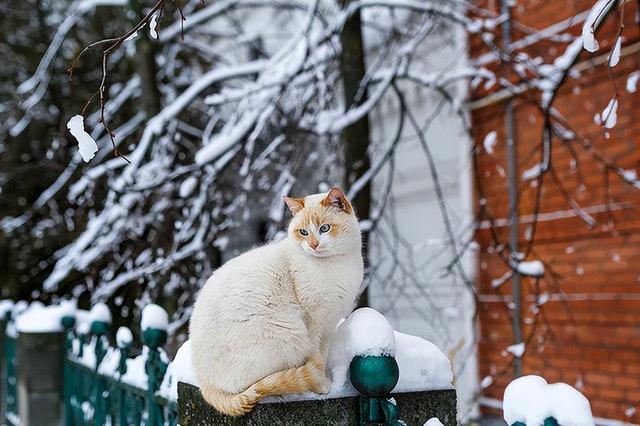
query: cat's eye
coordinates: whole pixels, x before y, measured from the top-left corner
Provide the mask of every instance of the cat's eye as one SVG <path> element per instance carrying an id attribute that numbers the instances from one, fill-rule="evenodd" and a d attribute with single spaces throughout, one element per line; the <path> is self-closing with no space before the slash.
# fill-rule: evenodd
<path id="1" fill-rule="evenodd" d="M 305 229 L 299 229 L 299 233 L 303 236 L 308 236 L 309 234 L 307 230 Z"/>
<path id="2" fill-rule="evenodd" d="M 320 233 L 325 233 L 329 231 L 330 229 L 330 225 L 328 224 L 323 224 L 319 229 Z"/>

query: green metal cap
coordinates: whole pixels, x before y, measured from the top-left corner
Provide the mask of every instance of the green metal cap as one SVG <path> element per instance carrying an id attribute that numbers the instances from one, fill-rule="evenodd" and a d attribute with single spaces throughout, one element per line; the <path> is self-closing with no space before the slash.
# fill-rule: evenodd
<path id="1" fill-rule="evenodd" d="M 143 330 L 143 343 L 147 346 L 154 349 L 159 347 L 163 345 L 167 340 L 168 335 L 166 331 L 164 330 L 150 328 L 146 328 L 148 329 Z"/>
<path id="2" fill-rule="evenodd" d="M 350 380 L 354 387 L 362 394 L 371 397 L 381 397 L 390 393 L 398 382 L 399 374 L 399 369 L 396 361 L 394 357 L 385 355 L 381 356 L 359 356 L 353 358 L 350 364 Z"/>
<path id="3" fill-rule="evenodd" d="M 73 328 L 76 322 L 76 318 L 73 316 L 66 315 L 61 318 L 61 323 L 64 328 L 67 329 Z"/>
<path id="4" fill-rule="evenodd" d="M 102 321 L 93 321 L 90 328 L 90 332 L 95 335 L 106 335 L 109 329 L 109 323 Z"/>

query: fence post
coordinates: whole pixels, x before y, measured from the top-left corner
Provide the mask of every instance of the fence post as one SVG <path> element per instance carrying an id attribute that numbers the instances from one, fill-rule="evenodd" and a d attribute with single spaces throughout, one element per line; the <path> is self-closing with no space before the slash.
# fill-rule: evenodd
<path id="1" fill-rule="evenodd" d="M 148 347 L 148 355 L 145 364 L 145 369 L 148 381 L 147 386 L 147 399 L 149 419 L 149 425 L 154 426 L 160 426 L 164 424 L 162 406 L 155 401 L 155 394 L 159 387 L 166 372 L 167 366 L 161 358 L 159 347 L 163 345 L 167 339 L 167 332 L 164 330 L 148 328 L 143 331 L 143 343 Z"/>
<path id="2" fill-rule="evenodd" d="M 61 423 L 63 347 L 63 332 L 48 332 L 44 333 L 18 333 L 16 357 L 19 361 L 17 366 L 19 410 L 20 423 L 22 426 L 55 425 Z"/>
<path id="3" fill-rule="evenodd" d="M 64 344 L 63 375 L 63 404 L 64 408 L 63 412 L 64 422 L 64 426 L 72 426 L 73 422 L 72 419 L 71 392 L 74 386 L 74 378 L 67 361 L 72 351 L 74 335 L 74 328 L 76 321 L 75 316 L 64 316 L 61 320 L 64 331 Z"/>
<path id="4" fill-rule="evenodd" d="M 0 343 L 1 341 L 3 346 L 0 352 L 0 419 L 4 418 L 6 410 L 7 380 L 7 372 L 6 365 L 5 352 L 4 345 L 6 337 L 6 327 L 8 322 L 10 318 L 10 310 L 8 310 L 5 315 L 0 318 Z"/>
<path id="5" fill-rule="evenodd" d="M 107 335 L 109 328 L 109 323 L 104 321 L 92 321 L 90 330 L 95 339 L 95 345 L 94 349 L 95 355 L 94 380 L 94 387 L 93 402 L 94 412 L 93 425 L 106 425 L 107 405 L 107 399 L 105 394 L 107 393 L 106 386 L 103 379 L 98 374 L 98 368 L 105 356 L 109 345 Z"/>
<path id="6" fill-rule="evenodd" d="M 129 353 L 131 345 L 130 333 L 126 340 L 118 337 L 123 334 L 123 326 L 118 331 L 116 339 L 120 355 L 118 367 L 118 376 L 120 381 L 127 371 L 127 360 L 129 357 Z M 128 424 L 125 394 L 124 388 L 120 387 L 118 389 L 118 405 L 119 425 L 126 425 Z"/>
<path id="7" fill-rule="evenodd" d="M 399 419 L 399 413 L 394 401 L 387 397 L 397 384 L 399 377 L 399 369 L 395 358 L 391 356 L 359 356 L 353 358 L 350 364 L 350 380 L 354 387 L 363 395 L 360 399 L 360 415 L 359 422 L 361 426 L 372 424 L 382 424 L 386 426 L 405 425 L 403 421 Z"/>

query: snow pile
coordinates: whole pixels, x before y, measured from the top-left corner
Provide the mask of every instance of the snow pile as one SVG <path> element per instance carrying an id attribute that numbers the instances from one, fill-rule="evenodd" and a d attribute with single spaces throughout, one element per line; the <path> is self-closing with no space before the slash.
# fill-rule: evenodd
<path id="1" fill-rule="evenodd" d="M 156 304 L 149 304 L 143 309 L 142 313 L 141 326 L 141 330 L 143 331 L 150 328 L 162 330 L 167 330 L 169 321 L 168 320 L 168 314 L 163 308 Z"/>
<path id="2" fill-rule="evenodd" d="M 396 353 L 396 343 L 394 337 L 394 330 L 384 316 L 375 310 L 370 308 L 362 308 L 355 311 L 343 322 L 338 326 L 338 332 L 343 338 L 340 343 L 343 343 L 342 348 L 350 361 L 354 357 L 358 355 L 370 356 L 389 355 L 394 356 Z M 338 343 L 337 339 L 334 346 Z"/>
<path id="3" fill-rule="evenodd" d="M 21 333 L 51 333 L 64 331 L 61 321 L 64 316 L 73 316 L 76 310 L 76 301 L 64 301 L 58 305 L 46 307 L 39 303 L 33 303 L 26 309 L 16 316 L 16 330 Z"/>
<path id="4" fill-rule="evenodd" d="M 90 134 L 85 131 L 84 126 L 84 117 L 78 114 L 72 117 L 67 123 L 67 127 L 72 135 L 78 142 L 80 155 L 85 162 L 89 162 L 93 158 L 98 150 L 97 142 L 92 138 Z"/>
<path id="5" fill-rule="evenodd" d="M 112 319 L 111 313 L 106 304 L 102 303 L 98 303 L 91 308 L 89 315 L 89 323 L 98 322 L 104 322 L 111 325 Z"/>
<path id="6" fill-rule="evenodd" d="M 517 379 L 511 382 L 505 390 L 503 403 L 504 419 L 509 425 L 518 422 L 522 422 L 529 426 L 537 426 L 542 424 L 547 417 L 554 417 L 561 426 L 593 426 L 594 422 L 589 402 L 581 393 L 574 388 L 564 383 L 548 384 L 546 380 L 539 376 L 529 375 Z"/>
<path id="7" fill-rule="evenodd" d="M 394 354 L 399 367 L 399 380 L 393 392 L 405 392 L 452 388 L 452 372 L 449 360 L 434 344 L 419 337 L 400 333 L 394 330 L 383 315 L 371 308 L 362 308 L 355 311 L 345 320 L 339 324 L 334 342 L 327 359 L 327 371 L 332 381 L 331 389 L 328 397 L 334 397 L 357 394 L 348 379 L 348 368 L 353 357 L 357 355 L 366 355 Z"/>
<path id="8" fill-rule="evenodd" d="M 159 389 L 159 395 L 171 401 L 177 401 L 177 390 L 178 382 L 189 383 L 197 386 L 197 380 L 192 365 L 192 350 L 190 341 L 188 339 L 178 350 L 174 359 L 169 366 Z"/>
<path id="9" fill-rule="evenodd" d="M 443 426 L 442 422 L 437 418 L 436 417 L 432 417 L 434 418 L 430 418 L 427 422 L 425 422 L 423 426 Z"/>

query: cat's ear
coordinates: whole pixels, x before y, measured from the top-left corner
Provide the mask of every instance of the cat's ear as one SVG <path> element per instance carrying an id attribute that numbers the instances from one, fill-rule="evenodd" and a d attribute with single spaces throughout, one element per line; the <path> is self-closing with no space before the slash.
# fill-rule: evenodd
<path id="1" fill-rule="evenodd" d="M 304 208 L 304 198 L 293 198 L 285 196 L 284 195 L 284 200 L 293 215 L 294 215 L 298 212 Z"/>
<path id="2" fill-rule="evenodd" d="M 335 186 L 331 188 L 322 202 L 322 205 L 327 206 L 332 206 L 337 208 L 349 214 L 353 213 L 353 210 L 343 191 L 339 187 Z"/>

